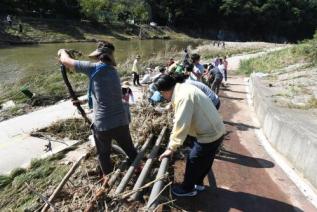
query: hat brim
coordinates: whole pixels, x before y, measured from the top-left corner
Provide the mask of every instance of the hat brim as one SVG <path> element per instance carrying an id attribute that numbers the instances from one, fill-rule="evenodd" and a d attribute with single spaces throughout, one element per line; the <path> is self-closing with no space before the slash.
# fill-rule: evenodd
<path id="1" fill-rule="evenodd" d="M 99 56 L 101 53 L 97 48 L 96 50 L 89 54 L 88 57 L 93 57 L 91 58 Z"/>

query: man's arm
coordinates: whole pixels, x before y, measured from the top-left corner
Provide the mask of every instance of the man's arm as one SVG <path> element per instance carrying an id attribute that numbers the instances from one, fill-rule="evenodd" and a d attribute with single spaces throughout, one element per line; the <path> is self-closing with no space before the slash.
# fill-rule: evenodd
<path id="1" fill-rule="evenodd" d="M 163 154 L 160 155 L 159 159 L 160 161 L 165 157 L 172 155 L 174 151 L 176 151 L 178 147 L 182 145 L 186 138 L 188 134 L 192 119 L 193 111 L 194 111 L 193 102 L 191 101 L 181 100 L 178 104 L 175 109 L 175 121 L 170 138 L 170 143 L 169 141 L 168 147 Z"/>

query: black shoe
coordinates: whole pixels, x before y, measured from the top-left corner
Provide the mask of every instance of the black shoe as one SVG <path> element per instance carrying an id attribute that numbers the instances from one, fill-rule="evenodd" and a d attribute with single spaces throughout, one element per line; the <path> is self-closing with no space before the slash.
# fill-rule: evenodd
<path id="1" fill-rule="evenodd" d="M 181 186 L 175 186 L 172 188 L 172 192 L 175 196 L 184 197 L 192 197 L 197 195 L 197 191 L 194 189 L 190 190 L 192 191 L 188 191 L 184 190 Z"/>

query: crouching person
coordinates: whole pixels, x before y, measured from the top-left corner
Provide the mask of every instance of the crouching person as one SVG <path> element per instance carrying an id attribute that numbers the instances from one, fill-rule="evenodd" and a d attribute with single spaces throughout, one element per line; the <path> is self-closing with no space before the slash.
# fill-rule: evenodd
<path id="1" fill-rule="evenodd" d="M 88 56 L 94 59 L 98 62 L 80 61 L 70 58 L 66 51 L 62 49 L 58 51 L 59 61 L 68 68 L 73 69 L 88 76 L 90 81 L 89 86 L 88 100 L 93 109 L 93 125 L 92 127 L 96 145 L 100 166 L 104 176 L 104 185 L 108 180 L 107 175 L 113 171 L 113 165 L 110 156 L 112 140 L 116 140 L 119 145 L 126 153 L 131 161 L 135 159 L 137 152 L 133 145 L 129 129 L 129 121 L 123 106 L 121 89 L 119 76 L 115 67 L 116 63 L 113 55 L 115 48 L 111 43 L 104 41 L 98 43 L 97 49 Z"/>
<path id="2" fill-rule="evenodd" d="M 218 112 L 208 97 L 199 89 L 186 83 L 176 83 L 175 79 L 167 75 L 161 75 L 154 83 L 158 90 L 167 101 L 171 101 L 173 108 L 175 112 L 174 123 L 169 142 L 168 147 L 160 157 L 159 160 L 172 155 L 183 143 L 188 134 L 196 138 L 190 153 L 187 158 L 184 180 L 180 186 L 174 186 L 172 189 L 172 193 L 177 196 L 194 196 L 198 193 L 196 192 L 204 190 L 203 180 L 210 170 L 218 148 L 223 140 L 225 129 L 223 122 Z"/>

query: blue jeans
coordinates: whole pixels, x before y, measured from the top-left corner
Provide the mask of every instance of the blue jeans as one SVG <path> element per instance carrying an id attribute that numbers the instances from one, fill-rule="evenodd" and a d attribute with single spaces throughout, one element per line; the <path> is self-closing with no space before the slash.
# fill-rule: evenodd
<path id="1" fill-rule="evenodd" d="M 188 156 L 187 157 L 186 168 L 185 172 L 184 181 L 182 184 L 183 189 L 189 191 L 193 189 L 195 184 L 198 185 L 203 185 L 203 181 L 205 177 L 208 173 L 211 168 L 217 151 L 221 143 L 223 142 L 224 136 L 221 136 L 219 139 L 211 143 L 207 143 L 205 144 L 197 142 L 197 140 L 193 141 L 193 145 L 191 150 Z"/>

